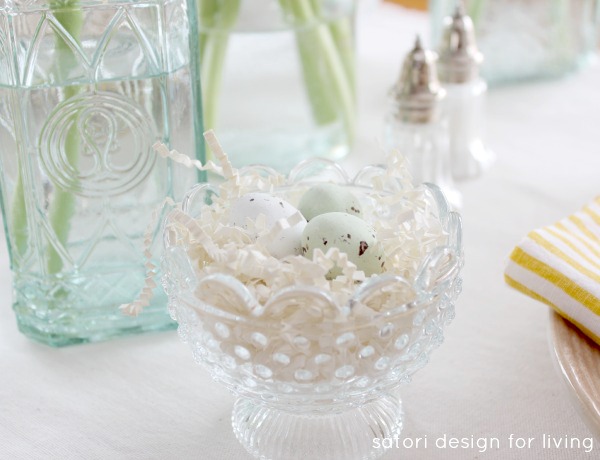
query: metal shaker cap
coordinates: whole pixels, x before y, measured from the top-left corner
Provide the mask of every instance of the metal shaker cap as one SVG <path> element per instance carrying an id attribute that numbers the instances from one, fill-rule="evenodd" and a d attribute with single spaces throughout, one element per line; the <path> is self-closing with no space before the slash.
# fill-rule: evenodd
<path id="1" fill-rule="evenodd" d="M 470 17 L 466 14 L 462 2 L 459 2 L 453 15 L 445 18 L 442 38 L 442 42 L 439 49 L 439 77 L 442 82 L 447 83 L 464 83 L 477 78 L 479 71 L 479 66 L 483 60 L 483 56 L 477 48 L 473 22 Z"/>
<path id="2" fill-rule="evenodd" d="M 439 111 L 439 102 L 445 95 L 445 90 L 440 86 L 437 74 L 436 64 L 437 56 L 434 52 L 424 49 L 421 43 L 420 37 L 417 36 L 414 47 L 405 58 L 399 80 L 392 89 L 392 94 L 396 108 L 396 118 L 401 121 L 412 123 L 427 123 L 436 119 Z"/>

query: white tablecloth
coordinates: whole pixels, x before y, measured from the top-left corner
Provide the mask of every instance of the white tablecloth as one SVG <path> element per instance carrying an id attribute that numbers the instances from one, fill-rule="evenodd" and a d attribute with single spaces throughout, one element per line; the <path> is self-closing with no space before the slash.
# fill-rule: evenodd
<path id="1" fill-rule="evenodd" d="M 437 459 L 481 458 L 490 459 L 533 458 L 560 459 L 598 458 L 600 445 L 589 455 L 581 449 L 542 449 L 542 436 L 587 438 L 592 435 L 580 419 L 552 363 L 547 338 L 548 308 L 509 289 L 502 280 L 504 263 L 514 244 L 529 230 L 554 221 L 575 210 L 600 192 L 598 147 L 600 111 L 600 69 L 595 66 L 563 80 L 496 89 L 490 93 L 488 109 L 488 141 L 499 157 L 493 168 L 480 179 L 462 186 L 466 255 L 463 293 L 457 305 L 457 317 L 447 331 L 445 344 L 432 355 L 429 365 L 415 375 L 412 383 L 401 390 L 406 416 L 404 435 L 409 438 L 428 437 L 427 449 L 404 451 L 395 448 L 386 458 Z M 179 342 L 175 332 L 132 337 L 112 342 L 54 349 L 33 343 L 17 332 L 11 305 L 7 249 L 3 239 L 0 245 L 0 425 L 0 458 L 115 459 L 171 459 L 238 460 L 250 458 L 231 433 L 230 418 L 233 398 L 194 363 L 186 345 Z M 356 151 L 346 162 L 355 168 L 381 155 L 378 145 L 387 90 L 399 72 L 400 61 L 418 31 L 428 36 L 426 15 L 383 4 L 361 12 L 358 31 L 360 75 L 360 136 Z M 480 453 L 477 448 L 437 448 L 434 441 L 443 435 L 461 438 L 498 438 L 502 448 Z M 534 439 L 530 449 L 509 448 L 509 435 Z"/>

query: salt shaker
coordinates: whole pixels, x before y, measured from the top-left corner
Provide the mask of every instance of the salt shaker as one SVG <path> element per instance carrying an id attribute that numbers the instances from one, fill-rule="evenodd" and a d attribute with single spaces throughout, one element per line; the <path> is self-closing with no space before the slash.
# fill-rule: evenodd
<path id="1" fill-rule="evenodd" d="M 450 155 L 452 175 L 455 180 L 463 180 L 477 177 L 494 161 L 494 155 L 483 143 L 484 120 L 484 106 L 487 90 L 487 85 L 484 79 L 479 76 L 479 68 L 484 58 L 477 48 L 473 23 L 470 17 L 465 13 L 463 5 L 460 1 L 453 15 L 446 17 L 444 21 L 442 41 L 439 48 L 438 73 L 441 84 L 446 91 L 446 96 L 443 107 L 443 118 L 447 120 L 450 139 Z"/>
<path id="2" fill-rule="evenodd" d="M 445 97 L 445 91 L 439 84 L 436 67 L 437 54 L 423 48 L 420 38 L 417 37 L 415 44 L 404 60 L 400 77 L 390 92 L 389 107 L 385 122 L 384 143 L 386 149 L 395 149 L 407 158 L 415 184 L 427 182 L 439 185 L 453 206 L 460 206 L 460 194 L 454 187 L 450 166 L 449 149 L 449 140 L 447 124 L 441 117 L 441 104 Z"/>

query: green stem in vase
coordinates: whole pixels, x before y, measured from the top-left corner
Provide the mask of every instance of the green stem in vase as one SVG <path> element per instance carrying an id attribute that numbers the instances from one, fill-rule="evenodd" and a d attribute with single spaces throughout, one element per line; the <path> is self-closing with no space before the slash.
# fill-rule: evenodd
<path id="1" fill-rule="evenodd" d="M 208 31 L 214 28 L 219 8 L 219 0 L 199 0 L 198 5 L 198 10 L 199 24 L 206 33 L 200 33 L 198 42 L 199 46 L 199 56 L 203 59 L 204 54 L 209 35 Z"/>
<path id="2" fill-rule="evenodd" d="M 353 89 L 356 84 L 355 58 L 353 38 L 353 27 L 352 20 L 348 18 L 343 18 L 331 24 L 330 29 L 345 68 L 349 83 Z"/>
<path id="3" fill-rule="evenodd" d="M 469 2 L 468 14 L 475 25 L 478 24 L 483 13 L 484 7 L 486 0 L 473 0 Z"/>
<path id="4" fill-rule="evenodd" d="M 342 41 L 350 42 L 351 38 L 344 39 L 342 35 L 336 40 L 332 31 L 327 25 L 322 23 L 322 18 L 314 8 L 311 0 L 280 0 L 283 9 L 293 17 L 297 26 L 296 34 L 300 56 L 302 61 L 304 79 L 315 119 L 320 124 L 330 122 L 332 110 L 341 114 L 349 142 L 353 141 L 355 129 L 355 105 L 353 85 L 354 65 L 345 65 L 338 46 Z M 351 72 L 346 71 L 351 67 Z"/>
<path id="5" fill-rule="evenodd" d="M 204 123 L 207 128 L 215 128 L 216 121 L 218 114 L 218 106 L 221 87 L 223 70 L 229 38 L 228 33 L 219 31 L 212 33 L 205 46 L 201 67 L 201 78 L 203 90 L 203 101 Z"/>
<path id="6" fill-rule="evenodd" d="M 346 13 L 341 17 L 329 20 L 328 26 L 330 30 L 343 63 L 348 78 L 351 86 L 355 89 L 356 81 L 356 67 L 354 47 L 354 9 L 349 17 Z M 325 18 L 322 9 L 322 0 L 312 0 L 312 6 L 317 16 L 324 20 Z"/>
<path id="7" fill-rule="evenodd" d="M 296 34 L 297 49 L 300 57 L 303 79 L 315 122 L 320 125 L 324 125 L 335 122 L 338 117 L 338 110 L 336 102 L 336 98 L 330 81 L 327 81 L 327 76 L 321 74 L 324 70 L 321 64 L 322 60 L 319 51 L 314 48 L 314 41 L 312 35 L 305 30 L 299 30 Z"/>
<path id="8" fill-rule="evenodd" d="M 12 205 L 11 234 L 13 238 L 13 242 L 15 250 L 18 255 L 23 255 L 27 248 L 28 241 L 27 218 L 27 214 L 24 191 L 22 165 L 19 159 L 18 170 L 19 172 L 17 178 L 14 197 Z"/>
<path id="9" fill-rule="evenodd" d="M 64 190 L 56 185 L 54 195 L 48 211 L 49 221 L 57 239 L 63 247 L 67 246 L 70 228 L 70 222 L 75 212 L 76 200 L 72 192 Z M 80 137 L 75 127 L 71 127 L 66 137 L 64 147 L 64 152 L 68 163 L 73 167 L 77 166 L 79 154 L 79 145 Z M 49 245 L 48 250 L 47 269 L 49 274 L 55 274 L 60 272 L 63 267 L 63 261 L 61 256 L 53 246 Z M 68 91 L 71 95 L 64 94 L 66 98 L 76 94 L 76 92 Z"/>
<path id="10" fill-rule="evenodd" d="M 58 240 L 63 247 L 67 246 L 71 220 L 75 211 L 75 197 L 72 192 L 64 190 L 60 186 L 55 186 L 53 198 L 48 211 L 50 224 Z M 83 22 L 83 16 L 77 0 L 53 0 L 50 5 L 55 17 L 65 31 L 78 44 Z M 69 44 L 61 34 L 55 34 L 56 70 L 59 82 L 67 82 L 69 72 L 74 66 L 76 61 L 74 53 Z M 68 164 L 75 168 L 78 163 L 80 138 L 77 128 L 74 124 L 68 131 L 63 148 Z M 63 261 L 61 256 L 53 246 L 49 245 L 48 250 L 47 270 L 51 275 L 60 272 L 63 267 Z M 77 85 L 64 86 L 64 101 L 80 93 L 80 89 Z"/>
<path id="11" fill-rule="evenodd" d="M 200 0 L 198 5 L 201 31 L 199 38 L 200 47 L 201 75 L 203 98 L 204 125 L 208 129 L 215 127 L 218 114 L 218 105 L 224 65 L 229 39 L 230 30 L 235 24 L 239 11 L 241 0 Z M 207 148 L 207 153 L 211 152 Z"/>
<path id="12" fill-rule="evenodd" d="M 12 208 L 12 234 L 14 238 L 14 245 L 19 256 L 24 253 L 28 244 L 27 212 L 24 187 L 24 165 L 20 158 L 18 168 L 19 173 L 15 187 L 15 196 Z M 53 201 L 50 205 L 49 214 L 50 224 L 61 244 L 66 245 L 70 224 L 70 220 L 73 214 L 75 201 L 71 193 L 56 188 Z M 50 8 L 61 27 L 76 41 L 80 34 L 83 20 L 82 13 L 78 6 L 78 0 L 53 0 L 50 4 Z M 56 54 L 55 69 L 59 83 L 65 79 L 74 62 L 73 52 L 62 36 L 58 34 L 55 37 L 55 50 Z M 65 143 L 65 153 L 71 165 L 77 164 L 79 139 L 76 129 L 72 128 L 68 133 Z M 53 247 L 49 245 L 48 254 L 47 269 L 49 273 L 58 273 L 62 267 L 62 259 Z M 64 96 L 65 100 L 78 93 L 78 86 L 67 86 L 64 90 Z"/>

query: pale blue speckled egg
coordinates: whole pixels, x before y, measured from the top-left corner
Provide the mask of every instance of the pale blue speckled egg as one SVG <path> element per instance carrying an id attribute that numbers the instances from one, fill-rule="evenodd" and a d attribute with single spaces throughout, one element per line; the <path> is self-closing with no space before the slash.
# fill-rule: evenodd
<path id="1" fill-rule="evenodd" d="M 384 255 L 382 245 L 378 242 L 373 228 L 357 216 L 342 212 L 331 212 L 318 215 L 310 220 L 305 227 L 302 236 L 302 252 L 307 258 L 311 258 L 315 249 L 321 249 L 325 254 L 331 247 L 335 247 L 348 255 L 348 259 L 368 276 L 381 273 L 384 269 Z M 341 269 L 336 266 L 328 274 L 328 278 L 332 279 L 341 274 Z"/>
<path id="2" fill-rule="evenodd" d="M 309 221 L 318 215 L 330 212 L 342 212 L 361 217 L 362 211 L 359 199 L 350 191 L 345 187 L 330 183 L 324 183 L 313 186 L 304 193 L 299 203 L 298 208 L 305 218 Z"/>

